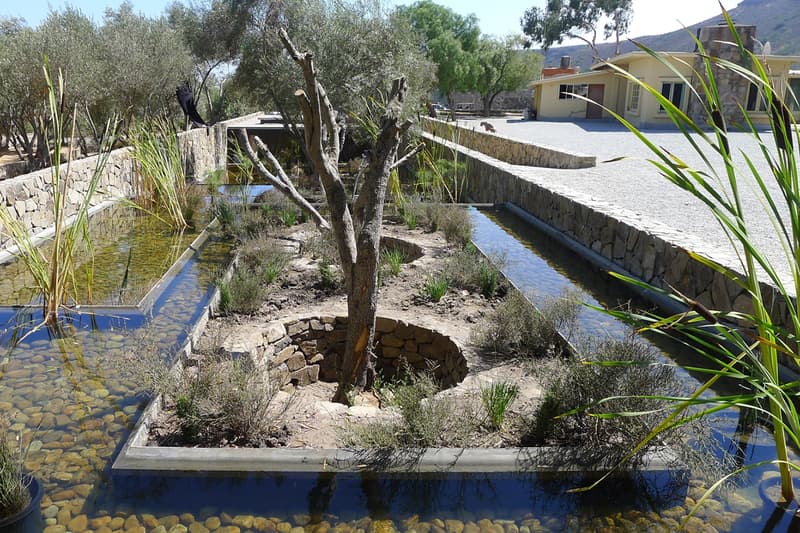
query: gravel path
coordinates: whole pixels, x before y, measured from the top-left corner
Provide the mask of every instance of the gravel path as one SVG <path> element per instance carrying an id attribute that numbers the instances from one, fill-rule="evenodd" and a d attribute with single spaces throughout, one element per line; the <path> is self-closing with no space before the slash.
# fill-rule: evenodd
<path id="1" fill-rule="evenodd" d="M 599 163 L 594 169 L 562 170 L 517 166 L 520 175 L 553 189 L 573 191 L 642 222 L 647 229 L 665 225 L 679 233 L 682 242 L 678 243 L 733 267 L 738 267 L 739 263 L 723 231 L 705 205 L 661 176 L 653 165 L 646 160 L 652 155 L 639 139 L 619 125 L 607 122 L 584 122 L 580 123 L 525 121 L 510 119 L 489 119 L 500 135 L 585 154 L 596 155 Z M 745 153 L 752 158 L 762 176 L 769 176 L 769 168 L 755 140 L 748 134 L 736 132 L 730 135 L 731 146 L 740 154 L 735 157 L 746 213 L 752 214 L 751 233 L 756 244 L 770 259 L 777 270 L 788 280 L 788 264 L 773 227 L 753 189 L 755 183 L 741 153 Z M 647 137 L 657 145 L 664 147 L 694 168 L 705 169 L 704 163 L 681 134 L 675 131 L 647 131 Z M 726 180 L 720 157 L 715 157 L 711 161 Z M 465 127 L 476 127 L 483 119 L 460 121 Z M 603 162 L 622 156 L 627 158 L 616 162 Z M 718 190 L 727 190 L 727 185 L 721 182 Z"/>

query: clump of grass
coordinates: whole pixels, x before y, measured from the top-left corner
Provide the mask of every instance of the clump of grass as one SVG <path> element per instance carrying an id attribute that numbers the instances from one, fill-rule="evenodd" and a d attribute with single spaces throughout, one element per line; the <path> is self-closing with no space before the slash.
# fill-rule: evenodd
<path id="1" fill-rule="evenodd" d="M 31 477 L 23 473 L 22 466 L 24 454 L 17 443 L 11 444 L 7 421 L 4 417 L 0 417 L 0 518 L 11 516 L 25 508 L 30 502 L 29 486 L 31 482 Z"/>
<path id="2" fill-rule="evenodd" d="M 542 302 L 539 310 L 535 309 L 523 294 L 513 290 L 504 301 L 487 315 L 485 322 L 478 327 L 474 335 L 474 342 L 487 352 L 502 354 L 513 357 L 536 358 L 566 354 L 567 350 L 562 334 L 569 338 L 575 326 L 580 305 L 575 295 L 569 294 Z"/>
<path id="3" fill-rule="evenodd" d="M 463 406 L 458 407 L 464 416 L 454 417 L 453 413 L 456 408 L 454 399 L 448 396 L 438 395 L 439 387 L 432 372 L 407 373 L 404 379 L 385 384 L 378 392 L 384 406 L 397 409 L 400 416 L 392 420 L 375 421 L 362 425 L 349 425 L 344 428 L 343 439 L 348 446 L 378 449 L 405 448 L 448 447 L 463 445 L 475 429 L 475 417 L 463 411 Z"/>
<path id="4" fill-rule="evenodd" d="M 298 220 L 298 211 L 291 209 L 286 209 L 279 212 L 278 217 L 284 226 L 290 227 L 296 224 Z"/>
<path id="5" fill-rule="evenodd" d="M 230 280 L 219 285 L 221 298 L 220 303 L 220 311 L 224 314 L 238 313 L 243 314 L 254 314 L 259 310 L 269 293 L 269 285 L 276 281 L 285 270 L 289 263 L 289 256 L 285 251 L 263 236 L 258 236 L 243 241 L 239 248 L 238 265 Z"/>
<path id="6" fill-rule="evenodd" d="M 498 430 L 503 424 L 508 409 L 519 394 L 519 389 L 517 385 L 503 381 L 492 383 L 487 386 L 481 386 L 480 392 L 481 397 L 481 401 L 486 411 L 491 427 Z"/>
<path id="7" fill-rule="evenodd" d="M 439 302 L 449 289 L 450 283 L 446 276 L 439 275 L 435 275 L 428 278 L 423 285 L 423 294 L 430 302 Z"/>
<path id="8" fill-rule="evenodd" d="M 492 298 L 497 292 L 500 282 L 500 277 L 498 269 L 491 265 L 483 264 L 479 266 L 478 279 L 481 294 L 487 298 Z"/>
<path id="9" fill-rule="evenodd" d="M 219 220 L 222 230 L 227 233 L 231 233 L 236 224 L 236 215 L 232 204 L 226 201 L 218 201 L 211 206 L 210 215 L 217 218 Z"/>
<path id="10" fill-rule="evenodd" d="M 390 276 L 396 276 L 400 273 L 402 266 L 406 259 L 405 255 L 402 250 L 396 249 L 388 249 L 382 251 L 380 260 L 381 264 L 381 270 L 386 270 Z"/>

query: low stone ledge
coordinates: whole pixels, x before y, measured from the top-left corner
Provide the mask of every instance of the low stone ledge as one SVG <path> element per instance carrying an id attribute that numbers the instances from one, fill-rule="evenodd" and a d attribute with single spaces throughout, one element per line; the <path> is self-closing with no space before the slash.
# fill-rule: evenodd
<path id="1" fill-rule="evenodd" d="M 530 143 L 496 134 L 486 133 L 428 117 L 423 117 L 420 124 L 423 130 L 428 133 L 490 156 L 496 159 L 512 164 L 547 168 L 566 169 L 578 169 L 595 167 L 597 162 L 596 156 L 576 153 L 557 148 Z"/>

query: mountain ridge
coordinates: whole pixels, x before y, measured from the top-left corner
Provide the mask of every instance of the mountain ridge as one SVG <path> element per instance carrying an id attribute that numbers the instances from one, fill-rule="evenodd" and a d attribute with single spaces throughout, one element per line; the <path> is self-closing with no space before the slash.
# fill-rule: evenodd
<path id="1" fill-rule="evenodd" d="M 800 28 L 800 0 L 743 0 L 739 5 L 728 12 L 736 24 L 755 25 L 757 29 L 756 37 L 762 42 L 770 42 L 773 55 L 800 55 L 800 32 L 794 32 L 793 28 Z M 660 51 L 690 51 L 694 49 L 693 37 L 699 27 L 718 24 L 724 19 L 721 14 L 682 29 L 663 34 L 638 37 L 621 43 L 621 54 L 637 49 L 636 42 L 649 48 Z M 587 45 L 570 45 L 550 48 L 545 54 L 545 66 L 558 66 L 561 56 L 571 56 L 573 66 L 580 66 L 582 72 L 588 70 L 592 63 L 592 53 Z M 601 57 L 610 57 L 614 55 L 615 43 L 600 43 L 598 47 Z"/>

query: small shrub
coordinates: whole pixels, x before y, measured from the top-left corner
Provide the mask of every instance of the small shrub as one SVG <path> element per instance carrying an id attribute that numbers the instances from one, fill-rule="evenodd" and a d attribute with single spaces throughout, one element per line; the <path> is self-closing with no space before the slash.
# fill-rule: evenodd
<path id="1" fill-rule="evenodd" d="M 666 400 L 656 400 L 653 396 L 674 394 L 678 386 L 671 367 L 659 362 L 654 348 L 630 337 L 622 340 L 611 340 L 600 343 L 590 355 L 555 360 L 541 367 L 540 378 L 545 386 L 543 400 L 530 423 L 529 430 L 523 440 L 524 445 L 565 445 L 585 447 L 586 459 L 618 460 L 640 443 L 661 420 L 660 410 L 668 405 Z M 616 413 L 638 413 L 638 416 L 612 416 Z M 606 402 L 596 403 L 602 398 L 612 398 Z"/>
<path id="2" fill-rule="evenodd" d="M 492 298 L 496 293 L 498 289 L 500 276 L 497 269 L 490 265 L 483 264 L 479 266 L 478 279 L 481 294 L 487 298 Z"/>
<path id="3" fill-rule="evenodd" d="M 30 501 L 30 496 L 28 488 L 31 478 L 23 473 L 22 468 L 24 454 L 16 442 L 12 444 L 9 437 L 8 424 L 5 418 L 0 417 L 0 517 L 10 516 L 26 507 Z"/>
<path id="4" fill-rule="evenodd" d="M 499 271 L 500 265 L 504 264 L 504 259 L 499 257 L 487 259 L 470 243 L 469 245 L 449 257 L 444 268 L 445 274 L 454 286 L 474 292 L 479 292 L 487 298 L 491 298 L 498 294 L 504 293 L 506 289 Z"/>
<path id="5" fill-rule="evenodd" d="M 446 241 L 461 248 L 471 241 L 472 235 L 472 223 L 469 212 L 465 208 L 449 205 L 443 207 L 439 216 L 441 217 L 437 224 L 438 227 L 444 234 Z"/>
<path id="6" fill-rule="evenodd" d="M 322 289 L 328 292 L 333 292 L 340 286 L 340 276 L 336 267 L 326 262 L 319 262 L 320 284 Z"/>
<path id="7" fill-rule="evenodd" d="M 240 215 L 233 231 L 237 238 L 242 241 L 255 238 L 269 233 L 274 228 L 274 223 L 273 218 L 264 215 L 260 209 L 245 209 Z"/>
<path id="8" fill-rule="evenodd" d="M 217 289 L 218 287 L 220 297 L 218 305 L 218 309 L 220 313 L 224 314 L 228 314 L 232 312 L 232 297 L 230 288 L 230 284 L 227 282 L 217 281 Z"/>
<path id="9" fill-rule="evenodd" d="M 227 285 L 230 296 L 229 304 L 225 307 L 220 309 L 224 314 L 236 313 L 241 314 L 253 314 L 258 311 L 268 295 L 267 285 L 259 274 L 248 269 L 238 268 L 233 274 Z"/>
<path id="10" fill-rule="evenodd" d="M 378 392 L 383 404 L 397 409 L 400 415 L 398 419 L 389 421 L 383 420 L 359 426 L 355 425 L 347 426 L 344 430 L 344 439 L 347 446 L 371 448 L 415 448 L 460 446 L 467 442 L 469 435 L 475 428 L 473 421 L 477 418 L 469 413 L 464 412 L 464 406 L 459 407 L 464 416 L 454 417 L 455 401 L 450 397 L 437 395 L 439 388 L 432 371 L 417 373 L 409 373 L 405 379 L 384 385 Z"/>
<path id="11" fill-rule="evenodd" d="M 303 253 L 309 255 L 311 258 L 330 265 L 339 265 L 339 259 L 338 250 L 332 230 L 316 234 L 307 239 L 303 247 Z"/>
<path id="12" fill-rule="evenodd" d="M 425 297 L 432 302 L 439 302 L 441 299 L 447 292 L 449 288 L 449 280 L 443 276 L 432 276 L 427 279 L 423 286 L 423 292 Z"/>
<path id="13" fill-rule="evenodd" d="M 524 295 L 513 290 L 500 305 L 487 314 L 485 322 L 476 329 L 475 340 L 476 344 L 488 352 L 497 353 L 518 357 L 531 358 L 560 355 L 566 352 L 562 332 L 568 339 L 575 325 L 580 305 L 574 295 L 567 295 L 542 302 L 539 310 L 535 309 Z"/>
<path id="14" fill-rule="evenodd" d="M 263 235 L 244 240 L 239 248 L 239 263 L 240 267 L 248 270 L 267 284 L 274 282 L 285 270 L 289 263 L 290 257 L 282 248 Z"/>
<path id="15" fill-rule="evenodd" d="M 498 382 L 485 386 L 481 386 L 481 400 L 487 414 L 490 423 L 493 428 L 498 429 L 502 426 L 504 420 L 508 409 L 511 404 L 518 395 L 519 389 L 516 385 L 506 382 Z"/>
<path id="16" fill-rule="evenodd" d="M 285 407 L 274 401 L 280 384 L 270 381 L 266 373 L 257 370 L 248 358 L 232 359 L 221 351 L 217 344 L 197 354 L 195 365 L 185 367 L 181 372 L 173 372 L 168 359 L 147 335 L 142 334 L 124 357 L 124 373 L 133 381 L 140 391 L 152 396 L 162 394 L 164 410 L 174 416 L 177 433 L 172 428 L 172 424 L 156 427 L 155 436 L 161 445 L 228 446 L 273 446 L 279 436 L 275 429 Z"/>
<path id="17" fill-rule="evenodd" d="M 383 250 L 381 254 L 381 266 L 386 268 L 386 269 L 391 276 L 396 276 L 400 273 L 402 266 L 406 259 L 402 250 L 396 249 L 390 250 Z"/>

